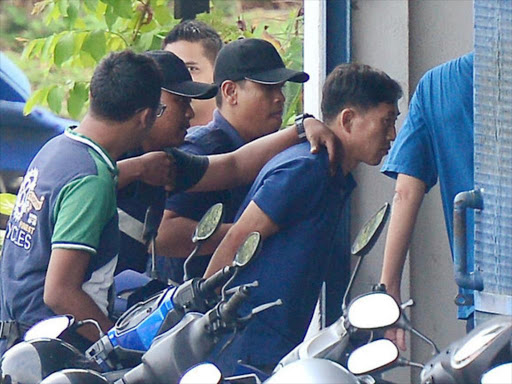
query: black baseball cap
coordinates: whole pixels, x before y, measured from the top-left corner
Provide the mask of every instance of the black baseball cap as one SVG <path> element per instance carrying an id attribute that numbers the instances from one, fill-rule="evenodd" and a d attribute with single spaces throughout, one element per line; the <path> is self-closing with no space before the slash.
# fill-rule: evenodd
<path id="1" fill-rule="evenodd" d="M 156 61 L 160 68 L 163 76 L 162 89 L 175 95 L 188 97 L 196 99 L 208 99 L 213 98 L 217 94 L 218 88 L 215 84 L 209 84 L 198 82 L 194 82 L 184 62 L 177 56 L 169 51 L 159 50 L 145 52 L 144 54 L 152 58 Z"/>
<path id="2" fill-rule="evenodd" d="M 261 39 L 240 39 L 232 42 L 224 46 L 220 51 L 215 62 L 214 77 L 214 82 L 219 86 L 226 80 L 238 81 L 243 79 L 263 84 L 278 84 L 287 81 L 302 83 L 306 82 L 310 78 L 307 73 L 286 68 L 278 52 L 271 43 Z"/>

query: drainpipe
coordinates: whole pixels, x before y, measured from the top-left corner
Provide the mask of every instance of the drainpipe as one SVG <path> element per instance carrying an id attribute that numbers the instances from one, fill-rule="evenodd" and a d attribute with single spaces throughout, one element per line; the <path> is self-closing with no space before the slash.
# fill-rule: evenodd
<path id="1" fill-rule="evenodd" d="M 479 209 L 483 209 L 482 190 L 472 190 L 458 193 L 455 197 L 454 202 L 454 233 L 453 246 L 455 270 L 454 273 L 457 285 L 462 288 L 480 291 L 484 289 L 482 275 L 477 270 L 468 274 L 467 269 L 466 230 L 466 208 Z M 461 305 L 465 305 L 466 298 L 458 298 L 458 300 L 462 299 L 464 302 L 460 301 Z"/>

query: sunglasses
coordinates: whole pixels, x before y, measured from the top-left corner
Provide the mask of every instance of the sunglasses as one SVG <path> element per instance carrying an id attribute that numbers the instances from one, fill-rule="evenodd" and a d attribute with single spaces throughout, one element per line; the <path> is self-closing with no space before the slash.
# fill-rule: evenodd
<path id="1" fill-rule="evenodd" d="M 161 117 L 166 109 L 167 106 L 165 104 L 161 103 L 160 102 L 156 110 L 156 116 L 157 118 Z"/>

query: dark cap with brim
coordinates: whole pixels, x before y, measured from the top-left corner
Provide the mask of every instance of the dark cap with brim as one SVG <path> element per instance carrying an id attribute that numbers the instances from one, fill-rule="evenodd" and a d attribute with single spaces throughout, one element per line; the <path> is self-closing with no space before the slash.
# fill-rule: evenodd
<path id="1" fill-rule="evenodd" d="M 162 89 L 170 93 L 181 96 L 197 99 L 209 99 L 214 97 L 217 93 L 218 87 L 214 84 L 210 84 L 198 82 L 194 82 L 184 62 L 174 54 L 168 51 L 160 50 L 148 51 L 144 53 L 155 60 L 161 70 L 163 78 L 162 85 Z"/>
<path id="2" fill-rule="evenodd" d="M 310 78 L 307 73 L 286 68 L 278 52 L 270 42 L 260 39 L 252 39 L 242 39 L 234 41 L 224 46 L 219 53 L 215 63 L 214 76 L 215 83 L 220 86 L 225 80 L 239 81 L 244 79 L 259 83 L 272 85 L 282 83 L 288 81 L 299 83 L 305 82 Z"/>

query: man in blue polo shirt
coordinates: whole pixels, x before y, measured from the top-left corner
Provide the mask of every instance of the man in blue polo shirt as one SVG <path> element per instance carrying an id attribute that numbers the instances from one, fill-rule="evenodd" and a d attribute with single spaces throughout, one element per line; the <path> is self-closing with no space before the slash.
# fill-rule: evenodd
<path id="1" fill-rule="evenodd" d="M 216 100 L 217 106 L 212 120 L 208 125 L 192 128 L 180 148 L 192 154 L 203 155 L 224 153 L 233 151 L 253 140 L 276 131 L 281 127 L 285 98 L 281 89 L 287 81 L 302 83 L 308 80 L 309 76 L 305 72 L 294 71 L 286 68 L 278 52 L 269 42 L 259 39 L 241 39 L 228 44 L 220 50 L 214 68 L 214 79 L 219 88 L 219 93 Z M 159 253 L 171 257 L 164 261 L 170 278 L 175 281 L 181 281 L 183 276 L 183 259 L 191 252 L 194 247 L 190 240 L 195 227 L 202 216 L 214 203 L 223 202 L 225 210 L 224 223 L 211 240 L 206 242 L 200 251 L 201 257 L 196 257 L 190 261 L 189 268 L 191 276 L 202 276 L 214 250 L 229 228 L 241 203 L 249 189 L 249 185 L 241 187 L 206 193 L 183 193 L 171 196 L 166 203 L 166 208 L 157 240 Z M 262 80 L 261 76 L 271 76 Z"/>
<path id="2" fill-rule="evenodd" d="M 256 306 L 281 298 L 284 304 L 256 315 L 224 352 L 213 357 L 227 375 L 234 372 L 237 359 L 264 370 L 272 370 L 280 359 L 303 339 L 311 319 L 320 288 L 335 252 L 332 245 L 343 206 L 355 186 L 351 172 L 360 162 L 377 166 L 390 147 L 390 143 L 395 137 L 395 123 L 398 113 L 397 103 L 402 93 L 400 86 L 387 75 L 368 66 L 356 64 L 344 64 L 335 68 L 328 77 L 323 89 L 322 111 L 326 124 L 341 141 L 343 150 L 338 172 L 333 177 L 329 176 L 326 153 L 312 157 L 305 144 L 298 144 L 277 155 L 264 166 L 251 188 L 236 217 L 236 221 L 214 254 L 205 275 L 209 276 L 232 261 L 235 251 L 250 232 L 259 231 L 264 239 L 261 253 L 239 273 L 232 286 L 257 280 L 260 286 L 253 289 L 243 309 L 246 313 Z"/>
<path id="3" fill-rule="evenodd" d="M 90 84 L 90 109 L 78 128 L 70 129 L 48 142 L 39 152 L 29 166 L 17 197 L 16 205 L 8 223 L 0 264 L 0 332 L 0 354 L 19 339 L 29 327 L 39 320 L 58 314 L 71 314 L 78 320 L 90 318 L 97 320 L 103 330 L 107 331 L 113 324 L 108 318 L 108 291 L 111 286 L 118 253 L 118 224 L 116 206 L 116 187 L 118 171 L 115 161 L 121 154 L 137 145 L 149 132 L 159 112 L 161 77 L 160 71 L 152 59 L 129 51 L 110 54 L 96 68 Z M 94 328 L 84 327 L 77 331 L 88 340 L 97 340 L 98 334 Z"/>
<path id="4" fill-rule="evenodd" d="M 446 225 L 451 248 L 453 244 L 453 201 L 456 193 L 474 189 L 473 172 L 473 52 L 441 65 L 427 72 L 420 81 L 410 103 L 409 113 L 390 154 L 382 168 L 382 172 L 389 176 L 397 179 L 393 207 L 386 243 L 381 281 L 386 284 L 388 291 L 400 302 L 401 275 L 417 215 L 425 194 L 434 186 L 439 178 Z M 458 313 L 459 319 L 468 319 L 468 330 L 472 327 L 473 305 L 459 306 Z M 473 271 L 473 230 L 467 230 L 468 271 Z M 386 335 L 405 350 L 405 339 L 403 330 L 394 330 Z M 473 213 L 470 209 L 467 214 L 467 228 L 473 228 Z M 472 297 L 472 291 L 463 290 L 464 293 Z"/>

